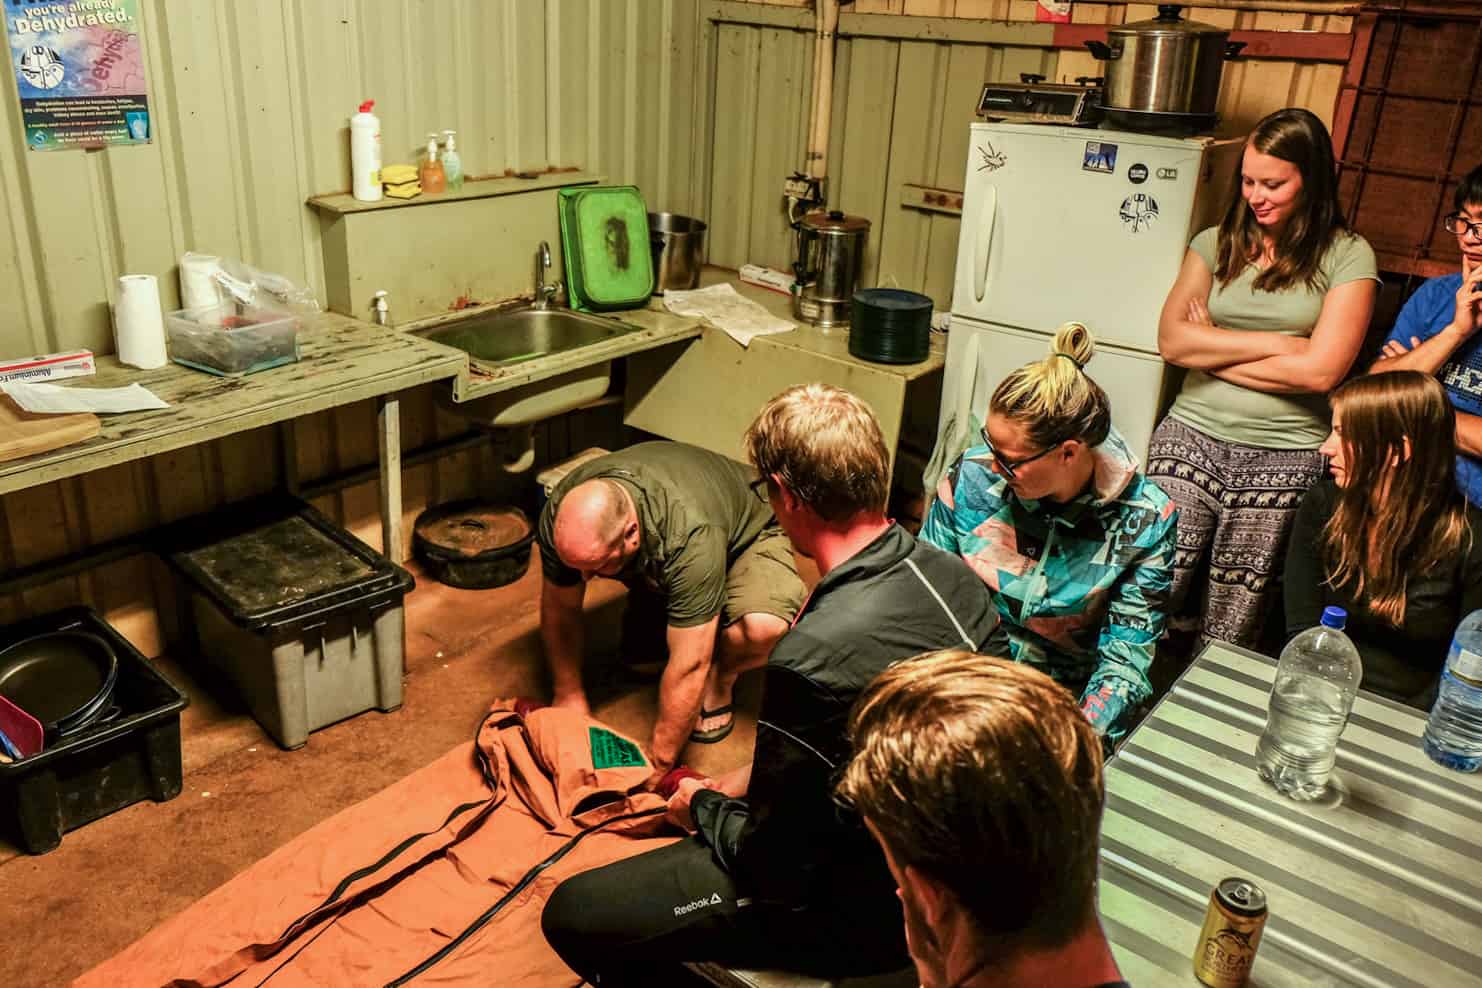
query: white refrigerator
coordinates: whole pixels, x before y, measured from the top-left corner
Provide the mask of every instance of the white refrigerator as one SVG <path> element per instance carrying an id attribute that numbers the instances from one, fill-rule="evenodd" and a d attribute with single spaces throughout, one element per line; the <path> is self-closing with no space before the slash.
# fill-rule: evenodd
<path id="1" fill-rule="evenodd" d="M 992 391 L 1011 370 L 1047 355 L 1054 330 L 1065 321 L 1081 321 L 1095 333 L 1096 353 L 1086 371 L 1109 395 L 1114 423 L 1144 464 L 1151 433 L 1176 381 L 1157 354 L 1158 316 L 1194 232 L 1217 222 L 1243 147 L 1243 138 L 1167 137 L 1112 130 L 1002 123 L 974 123 L 971 130 L 939 429 L 939 457 L 962 446 L 972 416 L 982 420 Z"/>

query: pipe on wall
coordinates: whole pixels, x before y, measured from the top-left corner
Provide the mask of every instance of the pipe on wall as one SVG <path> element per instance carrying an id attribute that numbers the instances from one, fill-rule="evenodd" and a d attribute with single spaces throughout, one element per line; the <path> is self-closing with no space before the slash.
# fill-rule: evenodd
<path id="1" fill-rule="evenodd" d="M 815 35 L 813 104 L 810 113 L 810 132 L 805 169 L 807 175 L 814 178 L 824 178 L 827 174 L 827 159 L 831 120 L 835 47 L 840 13 L 838 0 L 815 0 Z"/>

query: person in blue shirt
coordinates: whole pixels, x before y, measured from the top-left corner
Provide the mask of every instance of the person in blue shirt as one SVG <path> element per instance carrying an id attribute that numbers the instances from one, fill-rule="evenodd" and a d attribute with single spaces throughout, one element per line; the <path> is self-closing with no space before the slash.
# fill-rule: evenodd
<path id="1" fill-rule="evenodd" d="M 1444 228 L 1456 237 L 1461 256 L 1461 271 L 1428 279 L 1404 305 L 1370 373 L 1400 370 L 1416 370 L 1439 377 L 1456 411 L 1456 482 L 1469 503 L 1482 508 L 1482 335 L 1477 332 L 1482 325 L 1482 166 L 1477 166 L 1460 181 L 1455 192 L 1454 211 L 1443 218 Z"/>

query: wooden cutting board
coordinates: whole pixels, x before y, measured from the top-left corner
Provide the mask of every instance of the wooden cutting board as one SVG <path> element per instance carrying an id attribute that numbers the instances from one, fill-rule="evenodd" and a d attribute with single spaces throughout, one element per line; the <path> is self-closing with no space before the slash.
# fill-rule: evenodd
<path id="1" fill-rule="evenodd" d="M 89 412 L 58 414 L 35 414 L 24 411 L 8 395 L 0 394 L 0 462 L 16 459 L 85 440 L 97 435 L 100 430 L 100 421 L 96 415 Z"/>

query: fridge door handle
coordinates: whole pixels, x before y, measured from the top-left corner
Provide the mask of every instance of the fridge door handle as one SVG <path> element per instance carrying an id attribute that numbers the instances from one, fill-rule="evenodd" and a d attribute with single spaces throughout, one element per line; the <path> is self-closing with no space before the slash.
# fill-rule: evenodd
<path id="1" fill-rule="evenodd" d="M 986 292 L 988 263 L 994 224 L 996 216 L 997 196 L 996 186 L 987 185 L 984 190 L 984 194 L 978 216 L 973 255 L 974 294 L 977 301 L 982 302 Z"/>

